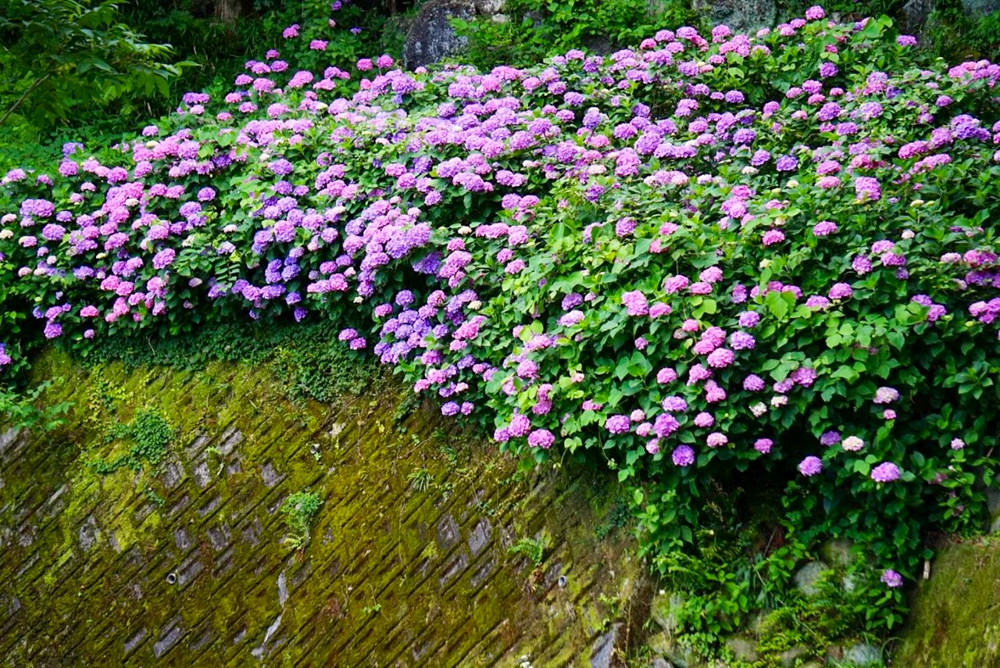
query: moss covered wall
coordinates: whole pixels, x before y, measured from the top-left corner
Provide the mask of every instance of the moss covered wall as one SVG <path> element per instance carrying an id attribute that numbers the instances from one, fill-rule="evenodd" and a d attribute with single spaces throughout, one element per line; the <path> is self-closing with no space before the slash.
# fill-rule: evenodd
<path id="1" fill-rule="evenodd" d="M 55 381 L 45 400 L 73 402 L 67 425 L 47 434 L 0 430 L 0 655 L 8 666 L 309 666 L 518 666 L 526 655 L 534 666 L 601 665 L 611 655 L 610 638 L 622 646 L 645 615 L 629 608 L 648 594 L 632 542 L 613 529 L 615 493 L 578 474 L 518 474 L 514 462 L 461 432 L 447 431 L 430 408 L 409 409 L 396 385 L 386 381 L 331 405 L 288 403 L 266 368 L 217 364 L 203 371 L 130 370 L 114 365 L 86 371 L 57 352 L 48 352 L 36 367 L 37 376 Z M 126 455 L 133 441 L 108 437 L 108 430 L 145 410 L 165 417 L 175 433 L 162 462 L 154 470 L 97 472 L 91 463 Z M 324 499 L 306 545 L 299 550 L 282 543 L 289 530 L 279 509 L 288 494 L 309 489 Z M 519 539 L 542 536 L 550 543 L 539 568 L 507 549 Z"/>
<path id="2" fill-rule="evenodd" d="M 915 593 L 913 610 L 895 653 L 893 665 L 901 667 L 942 668 L 989 668 L 1000 666 L 1000 537 L 994 535 L 951 544 L 943 548 L 933 563 L 933 575 L 926 581 L 920 583 Z"/>

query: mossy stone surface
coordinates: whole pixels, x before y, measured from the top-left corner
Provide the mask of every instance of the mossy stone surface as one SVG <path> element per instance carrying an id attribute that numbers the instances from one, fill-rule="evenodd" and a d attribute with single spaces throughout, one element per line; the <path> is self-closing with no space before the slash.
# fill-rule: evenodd
<path id="1" fill-rule="evenodd" d="M 268 367 L 215 363 L 200 371 L 125 368 L 114 363 L 86 370 L 56 350 L 47 352 L 35 367 L 36 378 L 53 380 L 45 401 L 74 403 L 66 424 L 53 432 L 29 434 L 0 429 L 0 656 L 9 666 L 507 666 L 528 655 L 535 666 L 585 665 L 594 641 L 631 606 L 646 572 L 626 531 L 599 540 L 596 529 L 607 517 L 616 490 L 603 486 L 601 472 L 553 470 L 518 474 L 516 462 L 470 433 L 452 428 L 431 405 L 403 410 L 405 391 L 388 379 L 375 379 L 366 392 L 329 403 L 289 402 Z M 127 452 L 131 444 L 107 436 L 112 425 L 129 423 L 139 411 L 153 411 L 169 423 L 173 436 L 160 466 L 99 473 L 91 463 Z M 313 490 L 323 499 L 304 547 L 292 550 L 284 541 L 290 531 L 280 506 L 290 493 Z M 545 536 L 549 545 L 538 568 L 506 550 L 519 538 Z M 623 601 L 618 611 L 608 610 L 608 600 Z"/>
<path id="2" fill-rule="evenodd" d="M 952 544 L 941 549 L 933 563 L 932 577 L 920 583 L 914 597 L 914 605 L 894 655 L 893 665 L 927 668 L 986 668 L 1000 665 L 1000 575 L 1000 539 L 990 536 Z"/>

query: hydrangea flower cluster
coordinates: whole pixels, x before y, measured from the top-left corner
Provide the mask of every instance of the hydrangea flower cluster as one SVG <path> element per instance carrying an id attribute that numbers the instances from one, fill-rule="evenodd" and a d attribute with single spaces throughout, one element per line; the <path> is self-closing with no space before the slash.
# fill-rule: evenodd
<path id="1" fill-rule="evenodd" d="M 246 67 L 221 99 L 189 92 L 176 111 L 100 157 L 74 143 L 50 175 L 15 169 L 0 178 L 0 263 L 5 287 L 29 300 L 43 337 L 73 343 L 143 332 L 178 333 L 213 319 L 330 319 L 342 327 L 338 339 L 398 369 L 415 390 L 440 397 L 444 416 L 467 416 L 492 426 L 496 442 L 511 450 L 601 450 L 625 480 L 635 476 L 670 489 L 693 489 L 730 470 L 767 469 L 832 500 L 843 492 L 880 514 L 905 494 L 945 508 L 947 518 L 968 517 L 963 469 L 998 421 L 977 402 L 996 398 L 996 385 L 983 382 L 997 363 L 1000 268 L 992 224 L 1000 210 L 999 66 L 986 61 L 924 66 L 911 38 L 885 39 L 885 23 L 836 24 L 814 7 L 803 18 L 746 36 L 720 26 L 708 37 L 689 27 L 661 31 L 634 48 L 599 57 L 575 49 L 531 68 L 498 67 L 483 74 L 463 65 L 405 72 L 385 55 L 303 69 L 274 50 Z M 643 529 L 654 543 L 680 540 L 669 522 L 649 519 Z M 327 46 L 322 31 L 309 29 L 308 62 L 320 62 Z M 894 515 L 865 535 L 873 541 L 901 521 Z M 303 39 L 301 25 L 283 30 L 285 42 Z M 12 361 L 0 345 L 0 373 Z"/>

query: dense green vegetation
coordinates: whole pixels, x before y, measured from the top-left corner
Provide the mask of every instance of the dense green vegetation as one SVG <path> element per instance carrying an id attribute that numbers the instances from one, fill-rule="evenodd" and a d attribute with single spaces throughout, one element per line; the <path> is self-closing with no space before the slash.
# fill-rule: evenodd
<path id="1" fill-rule="evenodd" d="M 292 20 L 283 8 L 258 7 L 259 19 L 281 50 L 225 71 L 238 55 L 194 53 L 218 25 L 132 13 L 149 38 L 126 29 L 110 4 L 97 25 L 111 33 L 89 45 L 109 78 L 91 88 L 78 64 L 64 72 L 67 99 L 33 104 L 32 81 L 56 82 L 56 74 L 23 71 L 8 117 L 40 134 L 74 122 L 74 110 L 184 85 L 179 105 L 119 145 L 63 146 L 50 165 L 43 150 L 2 178 L 0 242 L 0 364 L 11 384 L 20 382 L 35 350 L 54 339 L 89 360 L 196 365 L 210 359 L 277 359 L 294 395 L 326 401 L 366 383 L 371 367 L 357 364 L 357 374 L 333 374 L 368 350 L 418 392 L 437 396 L 442 414 L 492 432 L 499 446 L 544 466 L 571 461 L 606 470 L 627 488 L 642 547 L 656 571 L 688 595 L 675 614 L 688 642 L 709 654 L 762 608 L 793 638 L 819 643 L 848 629 L 884 635 L 900 625 L 906 608 L 901 586 L 920 572 L 933 531 L 975 533 L 988 517 L 984 490 L 995 474 L 996 344 L 1000 135 L 996 91 L 1000 67 L 980 61 L 948 66 L 882 18 L 835 25 L 820 8 L 752 37 L 721 27 L 677 27 L 695 17 L 686 5 L 668 3 L 651 16 L 633 0 L 596 5 L 516 1 L 510 23 L 460 23 L 473 65 L 403 73 L 378 30 L 353 9 L 306 2 Z M 149 413 L 111 433 L 128 452 L 99 466 L 103 472 L 155 464 L 169 441 L 169 425 Z M 794 573 L 832 539 L 850 539 L 854 554 L 808 598 L 794 591 Z M 207 58 L 200 69 L 165 62 L 156 76 L 129 70 L 135 50 L 163 58 L 167 48 L 147 45 L 186 25 L 184 58 Z M 293 547 L 305 547 L 318 500 L 305 492 L 286 508 Z M 989 19 L 965 25 L 963 49 L 991 48 Z M 9 48 L 59 52 L 57 43 L 14 36 Z M 537 565 L 546 545 L 525 537 L 515 549 Z M 573 47 L 601 37 L 614 52 L 603 58 Z M 151 103 L 125 109 L 119 120 L 159 110 Z M 127 34 L 125 56 L 107 45 Z M 937 26 L 960 20 L 941 10 Z"/>

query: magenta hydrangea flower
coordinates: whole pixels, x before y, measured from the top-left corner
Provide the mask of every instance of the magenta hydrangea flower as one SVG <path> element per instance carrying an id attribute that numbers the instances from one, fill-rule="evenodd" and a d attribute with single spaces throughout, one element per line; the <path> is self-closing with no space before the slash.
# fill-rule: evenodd
<path id="1" fill-rule="evenodd" d="M 764 233 L 762 238 L 762 242 L 765 247 L 779 244 L 785 240 L 785 235 L 781 230 L 771 229 Z"/>
<path id="2" fill-rule="evenodd" d="M 876 482 L 883 483 L 890 482 L 898 480 L 901 474 L 899 469 L 894 463 L 888 462 L 884 462 L 873 468 L 870 475 L 871 479 Z"/>
<path id="3" fill-rule="evenodd" d="M 676 372 L 673 368 L 666 367 L 659 370 L 656 377 L 657 383 L 662 384 L 667 384 L 676 380 L 678 376 Z"/>
<path id="4" fill-rule="evenodd" d="M 760 438 L 755 441 L 753 446 L 755 450 L 763 454 L 768 454 L 771 450 L 773 446 L 773 442 L 772 439 L 764 438 Z"/>
<path id="5" fill-rule="evenodd" d="M 880 581 L 891 588 L 901 588 L 904 583 L 903 576 L 896 571 L 891 569 L 886 569 L 881 576 Z"/>
<path id="6" fill-rule="evenodd" d="M 743 380 L 743 386 L 745 390 L 753 392 L 759 392 L 764 390 L 766 386 L 765 381 L 755 374 L 750 374 Z"/>
<path id="7" fill-rule="evenodd" d="M 633 316 L 642 316 L 647 315 L 649 311 L 648 306 L 648 302 L 642 292 L 638 291 L 632 291 L 622 294 L 622 302 L 626 307 L 628 315 Z"/>
<path id="8" fill-rule="evenodd" d="M 729 442 L 727 436 L 720 432 L 714 432 L 709 434 L 706 440 L 707 445 L 712 448 L 725 446 Z"/>
<path id="9" fill-rule="evenodd" d="M 652 318 L 658 318 L 662 316 L 668 315 L 672 312 L 672 308 L 670 305 L 660 302 L 656 302 L 649 307 L 649 316 Z"/>
<path id="10" fill-rule="evenodd" d="M 674 465 L 680 467 L 686 467 L 692 465 L 695 460 L 695 452 L 689 445 L 678 445 L 673 451 L 671 457 Z"/>
<path id="11" fill-rule="evenodd" d="M 737 331 L 730 335 L 729 342 L 732 348 L 737 351 L 750 350 L 754 348 L 756 342 L 753 336 L 745 332 Z"/>
<path id="12" fill-rule="evenodd" d="M 696 415 L 693 421 L 696 426 L 703 428 L 705 428 L 713 426 L 715 421 L 714 417 L 709 413 L 705 412 L 701 412 Z"/>
<path id="13" fill-rule="evenodd" d="M 521 437 L 527 435 L 531 429 L 530 419 L 526 415 L 518 413 L 513 416 L 507 429 L 510 435 L 514 437 Z"/>
<path id="14" fill-rule="evenodd" d="M 834 223 L 830 221 L 822 221 L 813 227 L 813 232 L 816 237 L 825 237 L 833 234 L 838 230 L 838 226 Z"/>
<path id="15" fill-rule="evenodd" d="M 529 434 L 527 441 L 529 446 L 544 449 L 549 449 L 553 444 L 555 439 L 553 434 L 548 429 L 536 429 Z"/>
<path id="16" fill-rule="evenodd" d="M 668 396 L 660 403 L 665 411 L 674 412 L 683 412 L 687 410 L 688 406 L 687 402 L 682 398 L 678 396 Z"/>
<path id="17" fill-rule="evenodd" d="M 853 296 L 853 290 L 849 284 L 845 283 L 836 283 L 831 288 L 828 294 L 829 300 L 840 300 L 847 299 Z"/>
<path id="18" fill-rule="evenodd" d="M 822 471 L 822 462 L 817 456 L 807 456 L 802 460 L 798 466 L 798 469 L 801 474 L 808 477 L 814 476 Z"/>
<path id="19" fill-rule="evenodd" d="M 735 358 L 734 353 L 730 350 L 723 348 L 719 348 L 710 353 L 707 358 L 707 361 L 710 366 L 714 368 L 724 368 L 731 365 Z"/>
<path id="20" fill-rule="evenodd" d="M 750 329 L 756 326 L 760 321 L 761 317 L 759 313 L 752 311 L 745 311 L 740 314 L 738 318 L 738 322 L 741 327 Z"/>
<path id="21" fill-rule="evenodd" d="M 621 414 L 610 415 L 606 420 L 605 426 L 608 431 L 613 434 L 618 434 L 627 433 L 631 427 L 631 423 L 628 416 Z"/>

